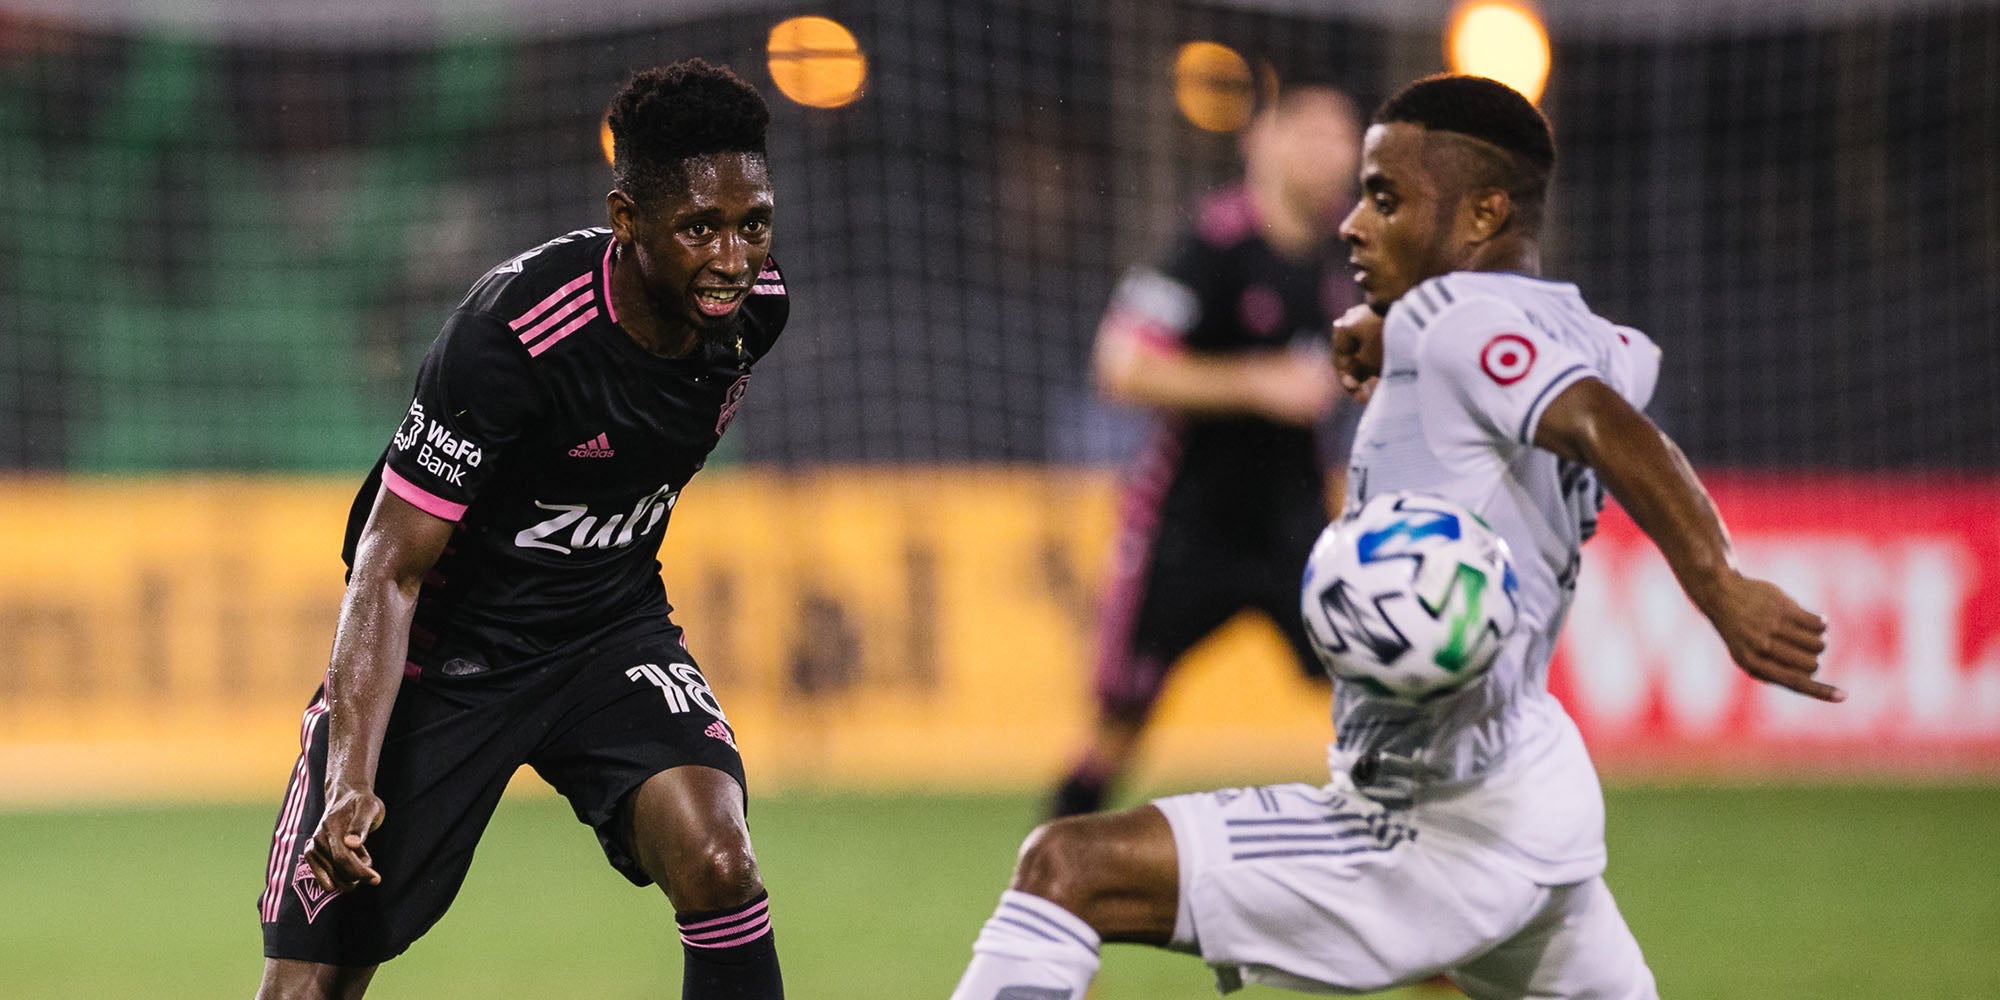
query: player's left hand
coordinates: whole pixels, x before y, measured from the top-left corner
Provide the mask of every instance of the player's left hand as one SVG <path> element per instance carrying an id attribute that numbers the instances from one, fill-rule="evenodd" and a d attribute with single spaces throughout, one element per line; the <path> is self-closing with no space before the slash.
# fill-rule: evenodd
<path id="1" fill-rule="evenodd" d="M 1788 594 L 1770 582 L 1730 572 L 1716 597 L 1704 608 L 1738 666 L 1753 677 L 1826 702 L 1840 702 L 1847 696 L 1843 690 L 1814 679 L 1825 644 L 1826 620 L 1798 605 Z"/>
<path id="2" fill-rule="evenodd" d="M 1333 364 L 1338 374 L 1342 388 L 1359 401 L 1365 403 L 1378 383 L 1383 354 L 1382 341 L 1383 317 L 1364 304 L 1354 306 L 1333 323 L 1331 334 Z"/>

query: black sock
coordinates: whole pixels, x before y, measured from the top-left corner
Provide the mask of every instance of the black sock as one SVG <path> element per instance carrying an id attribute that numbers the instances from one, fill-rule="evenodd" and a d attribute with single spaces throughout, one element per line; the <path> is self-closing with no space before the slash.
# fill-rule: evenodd
<path id="1" fill-rule="evenodd" d="M 1050 819 L 1096 812 L 1102 808 L 1106 791 L 1106 782 L 1102 776 L 1079 770 L 1064 781 L 1055 792 L 1050 811 Z"/>
<path id="2" fill-rule="evenodd" d="M 675 913 L 684 952 L 683 1000 L 782 1000 L 784 993 L 768 910 L 768 893 L 762 892 L 741 906 L 720 910 Z"/>

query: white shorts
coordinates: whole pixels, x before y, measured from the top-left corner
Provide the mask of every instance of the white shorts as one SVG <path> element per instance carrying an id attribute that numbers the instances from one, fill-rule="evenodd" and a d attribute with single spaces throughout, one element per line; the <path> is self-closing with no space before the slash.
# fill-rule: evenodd
<path id="1" fill-rule="evenodd" d="M 1542 886 L 1463 839 L 1413 826 L 1406 813 L 1392 812 L 1341 782 L 1321 788 L 1289 784 L 1182 795 L 1154 801 L 1171 825 L 1179 858 L 1181 899 L 1173 947 L 1199 953 L 1215 970 L 1224 993 L 1250 982 L 1319 993 L 1370 993 L 1445 973 L 1473 998 L 1589 998 L 1595 1000 L 1649 1000 L 1658 996 L 1653 977 L 1601 877 L 1566 886 Z"/>

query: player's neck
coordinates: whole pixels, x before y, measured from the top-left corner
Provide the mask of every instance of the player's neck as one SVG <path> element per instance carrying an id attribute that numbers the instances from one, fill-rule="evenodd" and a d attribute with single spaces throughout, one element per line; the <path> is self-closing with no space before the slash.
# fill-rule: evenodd
<path id="1" fill-rule="evenodd" d="M 698 333 L 688 325 L 663 319 L 651 298 L 646 292 L 637 269 L 627 261 L 622 247 L 613 255 L 610 289 L 618 327 L 645 351 L 661 357 L 678 358 L 688 356 L 698 345 Z"/>
<path id="2" fill-rule="evenodd" d="M 1504 234 L 1497 238 L 1472 246 L 1461 262 L 1460 270 L 1513 272 L 1537 277 L 1543 272 L 1538 241 L 1511 234 Z"/>

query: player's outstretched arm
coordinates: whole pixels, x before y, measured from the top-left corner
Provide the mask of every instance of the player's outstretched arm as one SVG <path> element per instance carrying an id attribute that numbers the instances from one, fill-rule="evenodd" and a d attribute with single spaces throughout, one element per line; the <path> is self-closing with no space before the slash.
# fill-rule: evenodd
<path id="1" fill-rule="evenodd" d="M 1100 393 L 1116 401 L 1186 412 L 1216 414 L 1253 414 L 1276 422 L 1305 426 L 1315 423 L 1332 409 L 1337 392 L 1334 373 L 1323 355 L 1301 350 L 1261 351 L 1222 356 L 1154 346 L 1127 318 L 1112 313 L 1100 328 L 1093 354 L 1093 368 Z"/>
<path id="2" fill-rule="evenodd" d="M 1566 388 L 1547 408 L 1536 430 L 1534 444 L 1569 460 L 1587 464 L 1660 550 L 1688 596 L 1716 628 L 1736 663 L 1752 676 L 1826 702 L 1842 701 L 1846 693 L 1812 677 L 1818 668 L 1826 623 L 1771 583 L 1742 575 L 1737 569 L 1729 539 L 1711 499 L 1679 449 L 1651 421 L 1603 381 L 1587 377 Z"/>
<path id="3" fill-rule="evenodd" d="M 424 575 L 434 566 L 452 534 L 455 525 L 416 508 L 385 488 L 379 492 L 357 545 L 352 571 L 342 604 L 326 685 L 329 714 L 329 749 L 325 784 L 326 808 L 304 857 L 322 886 L 335 893 L 380 881 L 364 843 L 384 818 L 384 807 L 374 792 L 377 764 L 389 716 L 402 680 L 412 616 Z"/>

